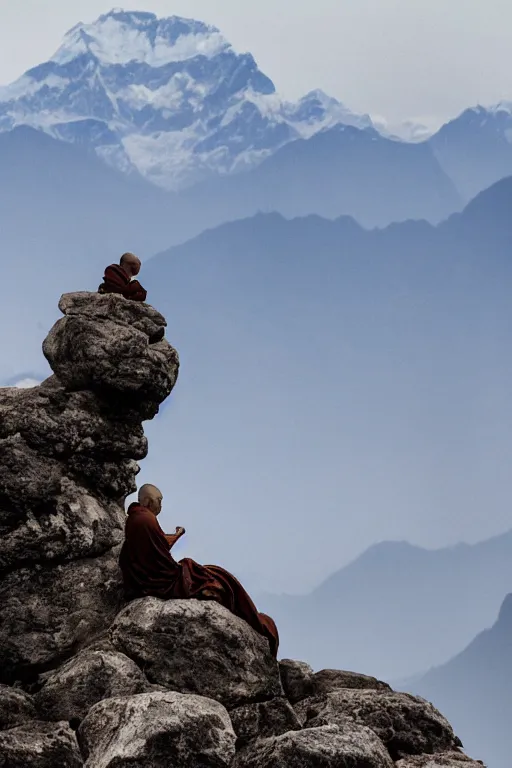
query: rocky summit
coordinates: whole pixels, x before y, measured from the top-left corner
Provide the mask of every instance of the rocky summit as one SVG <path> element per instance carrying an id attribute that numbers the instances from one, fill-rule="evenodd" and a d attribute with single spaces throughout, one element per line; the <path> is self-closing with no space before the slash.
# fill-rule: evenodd
<path id="1" fill-rule="evenodd" d="M 178 354 L 165 338 L 165 319 L 151 307 L 111 295 L 81 293 L 62 296 L 59 306 L 63 314 L 46 339 L 42 348 L 55 374 L 33 389 L 0 389 L 0 768 L 364 768 L 477 768 L 480 764 L 466 756 L 448 721 L 427 700 L 394 691 L 383 681 L 350 671 L 324 670 L 316 673 L 303 661 L 274 661 L 266 639 L 219 604 L 193 600 L 162 600 L 150 597 L 124 603 L 117 561 L 125 517 L 124 500 L 134 489 L 138 463 L 148 452 L 142 422 L 153 417 L 176 383 L 179 367 Z"/>

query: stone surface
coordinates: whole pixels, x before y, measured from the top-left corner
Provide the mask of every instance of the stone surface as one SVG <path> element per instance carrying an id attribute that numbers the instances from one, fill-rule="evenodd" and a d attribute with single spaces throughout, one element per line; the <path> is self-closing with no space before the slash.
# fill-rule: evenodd
<path id="1" fill-rule="evenodd" d="M 300 661 L 286 659 L 279 662 L 280 676 L 285 694 L 290 702 L 295 703 L 300 701 L 313 695 L 313 688 L 312 681 L 314 673 L 312 668 L 307 663 Z"/>
<path id="2" fill-rule="evenodd" d="M 43 345 L 43 351 L 53 370 L 63 384 L 70 389 L 86 389 L 108 392 L 115 391 L 135 398 L 146 409 L 151 403 L 156 408 L 171 392 L 177 379 L 179 364 L 177 352 L 163 339 L 157 343 L 150 344 L 153 330 L 161 325 L 163 318 L 152 308 L 113 294 L 105 295 L 83 293 L 62 296 L 59 306 L 64 315 L 51 330 Z"/>
<path id="3" fill-rule="evenodd" d="M 25 508 L 25 518 L 21 518 L 21 504 L 15 506 L 20 515 L 17 527 L 4 527 L 0 547 L 0 573 L 37 564 L 45 565 L 54 561 L 60 562 L 101 555 L 122 542 L 125 519 L 125 512 L 117 503 L 104 499 L 101 503 L 98 498 L 88 492 L 74 480 L 62 475 L 58 478 L 59 467 L 57 463 L 44 459 L 20 444 L 22 439 L 15 438 L 4 441 L 0 449 L 0 461 L 2 452 L 12 448 L 11 461 L 20 458 L 16 480 L 12 478 L 13 483 L 24 477 L 27 482 L 26 494 L 34 497 L 40 484 L 46 475 L 48 482 L 38 501 L 31 508 L 28 504 Z M 0 465 L 0 477 L 5 478 L 7 465 L 12 466 L 12 473 L 16 472 L 16 466 L 5 460 Z M 23 475 L 23 468 L 30 463 L 30 470 Z M 31 472 L 37 472 L 37 476 L 31 484 Z"/>
<path id="4" fill-rule="evenodd" d="M 293 704 L 308 698 L 322 696 L 339 689 L 362 689 L 391 691 L 390 685 L 367 675 L 342 670 L 326 669 L 315 673 L 311 667 L 304 662 L 286 659 L 279 663 L 281 679 L 286 696 Z"/>
<path id="5" fill-rule="evenodd" d="M 53 720 L 81 721 L 95 704 L 102 700 L 115 697 L 138 694 L 146 691 L 149 686 L 144 676 L 135 663 L 122 654 L 97 651 L 83 651 L 68 662 L 57 671 L 48 676 L 43 688 L 34 696 L 37 706 L 44 719 Z"/>
<path id="6" fill-rule="evenodd" d="M 85 768 L 171 768 L 229 768 L 235 753 L 235 737 L 227 711 L 217 702 L 203 697 L 167 692 L 163 693 L 147 693 L 131 697 L 110 699 L 95 705 L 80 726 L 78 736 L 82 751 L 86 759 Z"/>
<path id="7" fill-rule="evenodd" d="M 391 692 L 391 688 L 388 684 L 373 677 L 358 673 L 346 671 L 330 669 L 326 669 L 314 674 L 312 680 L 313 696 L 322 696 L 340 689 L 353 689 L 383 691 Z"/>
<path id="8" fill-rule="evenodd" d="M 307 730 L 288 733 L 281 736 L 254 742 L 237 754 L 232 768 L 393 768 L 393 762 L 384 746 L 370 729 L 360 727 L 352 723 L 349 727 L 327 726 Z"/>
<path id="9" fill-rule="evenodd" d="M 67 723 L 50 723 L 34 722 L 0 733 L 0 768 L 81 768 L 83 763 L 74 732 L 70 728 Z"/>
<path id="10" fill-rule="evenodd" d="M 14 688 L 0 684 L 0 731 L 9 729 L 25 723 L 31 720 L 36 719 L 37 715 L 35 705 L 33 699 L 21 689 Z"/>
<path id="11" fill-rule="evenodd" d="M 308 699 L 296 705 L 299 719 L 305 728 L 333 724 L 345 725 L 348 717 L 358 724 L 367 726 L 375 732 L 387 747 L 394 761 L 409 754 L 416 754 L 442 752 L 462 746 L 448 722 L 430 703 L 408 694 L 383 691 L 359 690 L 337 690 L 321 698 Z"/>
<path id="12" fill-rule="evenodd" d="M 269 701 L 243 705 L 230 711 L 230 716 L 237 739 L 237 748 L 244 746 L 249 742 L 257 738 L 265 738 L 281 735 L 288 732 L 302 729 L 292 705 L 285 698 L 276 698 Z"/>
<path id="13" fill-rule="evenodd" d="M 115 550 L 100 557 L 72 562 L 60 566 L 26 568 L 12 572 L 2 579 L 0 586 L 0 681 L 10 684 L 18 680 L 27 681 L 36 678 L 39 672 L 58 666 L 60 662 L 92 641 L 94 636 L 110 625 L 122 603 L 121 580 L 117 561 L 119 553 Z"/>
<path id="14" fill-rule="evenodd" d="M 144 598 L 129 604 L 116 618 L 111 631 L 111 639 L 115 647 L 138 663 L 150 681 L 183 693 L 192 693 L 213 698 L 230 707 L 282 695 L 277 662 L 271 656 L 267 641 L 253 630 L 243 621 L 218 604 L 191 600 L 162 601 L 156 598 Z"/>
<path id="15" fill-rule="evenodd" d="M 410 756 L 404 759 L 400 760 L 395 764 L 396 768 L 484 768 L 484 762 L 472 760 L 461 752 L 448 752 L 434 755 Z"/>
<path id="16" fill-rule="evenodd" d="M 124 501 L 136 488 L 137 461 L 145 457 L 148 449 L 142 426 L 143 419 L 152 418 L 177 381 L 179 363 L 176 351 L 163 339 L 165 319 L 151 307 L 116 296 L 82 293 L 63 295 L 60 305 L 64 315 L 49 333 L 43 348 L 55 373 L 39 386 L 27 389 L 0 388 L 0 682 L 34 682 L 39 673 L 56 667 L 107 629 L 120 607 L 120 576 L 117 559 L 125 522 Z"/>

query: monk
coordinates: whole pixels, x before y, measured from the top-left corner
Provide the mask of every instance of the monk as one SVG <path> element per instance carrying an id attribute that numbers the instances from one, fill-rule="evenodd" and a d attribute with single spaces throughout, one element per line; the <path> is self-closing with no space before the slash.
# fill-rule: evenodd
<path id="1" fill-rule="evenodd" d="M 140 273 L 141 263 L 139 258 L 132 253 L 128 253 L 123 254 L 120 260 L 119 265 L 113 264 L 107 267 L 105 271 L 103 283 L 98 288 L 98 293 L 113 293 L 120 294 L 127 299 L 140 302 L 146 302 L 147 292 L 135 278 Z"/>
<path id="2" fill-rule="evenodd" d="M 220 567 L 211 565 L 203 566 L 188 558 L 176 562 L 169 551 L 185 533 L 185 528 L 177 527 L 175 534 L 165 535 L 156 519 L 161 512 L 163 496 L 160 490 L 152 485 L 143 485 L 139 491 L 138 502 L 130 504 L 125 530 L 125 540 L 121 550 L 119 563 L 122 572 L 126 598 L 131 599 L 147 596 L 152 596 L 164 599 L 184 599 L 191 598 L 216 601 L 244 620 L 256 631 L 267 638 L 272 654 L 277 657 L 279 638 L 275 623 L 270 617 L 258 612 L 250 597 L 234 576 Z"/>

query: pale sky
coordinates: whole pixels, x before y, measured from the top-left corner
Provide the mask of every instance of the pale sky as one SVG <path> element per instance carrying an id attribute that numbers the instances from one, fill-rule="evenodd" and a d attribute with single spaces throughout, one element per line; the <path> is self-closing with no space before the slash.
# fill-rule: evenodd
<path id="1" fill-rule="evenodd" d="M 168 0 L 125 0 L 123 8 L 152 11 L 161 16 L 177 14 L 199 19 L 217 25 L 238 51 L 250 51 L 283 94 L 294 98 L 314 88 L 320 88 L 340 99 L 356 111 L 384 117 L 392 124 L 409 119 L 439 123 L 477 103 L 489 104 L 512 98 L 512 5 L 510 0 L 169 0 Z M 79 21 L 89 22 L 112 8 L 113 2 L 101 0 L 0 0 L 0 84 L 7 84 L 31 67 L 47 59 L 57 48 L 64 33 Z"/>

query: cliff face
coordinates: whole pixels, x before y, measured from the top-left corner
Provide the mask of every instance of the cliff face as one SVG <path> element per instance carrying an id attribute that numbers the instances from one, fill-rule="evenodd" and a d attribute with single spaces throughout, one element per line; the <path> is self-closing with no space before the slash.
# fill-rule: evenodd
<path id="1" fill-rule="evenodd" d="M 154 416 L 176 382 L 179 364 L 176 351 L 163 338 L 166 320 L 153 309 L 118 297 L 83 293 L 63 296 L 59 306 L 65 317 L 58 321 L 44 342 L 44 352 L 55 374 L 33 390 L 2 389 L 0 398 L 0 682 L 28 681 L 70 655 L 110 622 L 118 607 L 120 585 L 116 549 L 122 538 L 125 496 L 134 491 L 138 460 L 145 458 L 148 448 L 141 421 Z"/>
<path id="2" fill-rule="evenodd" d="M 267 641 L 219 604 L 189 600 L 164 601 L 149 597 L 122 606 L 117 556 L 123 528 L 125 496 L 135 489 L 136 463 L 148 450 L 141 423 L 154 415 L 177 381 L 179 356 L 163 337 L 166 322 L 154 309 L 113 296 L 75 294 L 62 297 L 60 307 L 64 314 L 46 338 L 43 349 L 55 375 L 32 390 L 3 389 L 0 394 L 0 768 L 70 768 L 394 768 L 472 768 L 479 765 L 465 756 L 449 723 L 432 705 L 420 698 L 392 691 L 387 684 L 360 674 L 326 669 L 316 674 L 303 662 L 273 660 Z"/>

